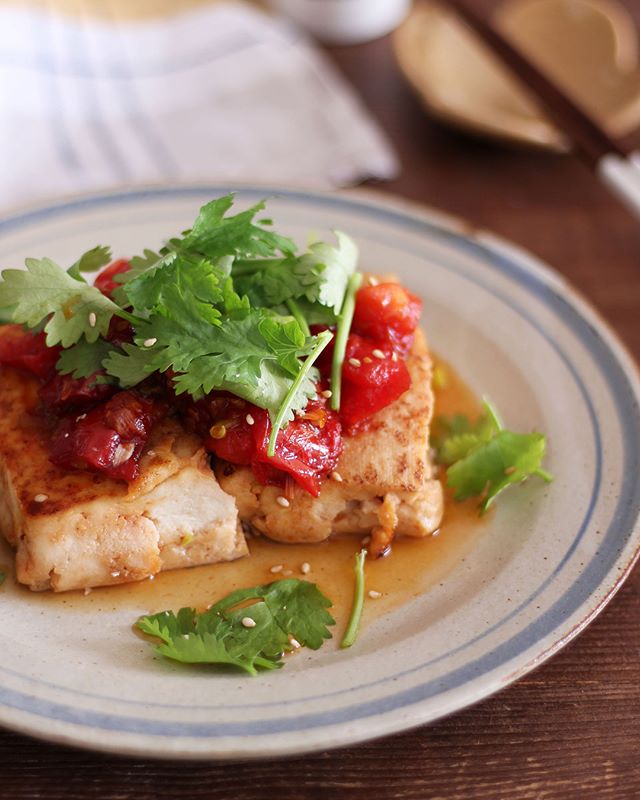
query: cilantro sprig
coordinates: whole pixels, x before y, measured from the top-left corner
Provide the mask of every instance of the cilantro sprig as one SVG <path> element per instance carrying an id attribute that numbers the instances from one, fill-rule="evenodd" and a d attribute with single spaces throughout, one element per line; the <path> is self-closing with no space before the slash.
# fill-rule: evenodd
<path id="1" fill-rule="evenodd" d="M 111 319 L 115 314 L 135 323 L 138 321 L 135 316 L 120 307 L 94 287 L 87 284 L 75 270 L 75 266 L 82 261 L 82 256 L 73 268 L 73 275 L 67 272 L 49 258 L 38 259 L 26 258 L 26 270 L 7 269 L 3 271 L 0 283 L 0 308 L 11 308 L 11 320 L 36 330 L 43 322 L 47 345 L 69 347 L 77 343 L 83 336 L 91 343 L 106 335 Z"/>
<path id="2" fill-rule="evenodd" d="M 496 410 L 486 398 L 483 403 L 484 412 L 476 422 L 472 422 L 464 415 L 456 415 L 450 418 L 440 417 L 436 419 L 431 439 L 439 463 L 447 466 L 447 483 L 455 492 L 454 497 L 458 502 L 473 497 L 481 497 L 480 514 L 484 514 L 500 493 L 508 487 L 522 482 L 535 474 L 548 483 L 553 477 L 541 467 L 546 451 L 546 437 L 541 433 L 520 434 L 505 429 Z"/>
<path id="3" fill-rule="evenodd" d="M 283 655 L 300 645 L 318 650 L 331 635 L 329 627 L 336 623 L 327 610 L 332 604 L 312 582 L 291 578 L 259 586 L 234 591 L 200 614 L 191 608 L 182 608 L 176 613 L 168 611 L 140 618 L 135 624 L 141 632 L 162 641 L 155 649 L 161 656 L 184 663 L 202 663 L 233 666 L 255 676 L 259 670 L 273 670 L 283 666 Z"/>
<path id="4" fill-rule="evenodd" d="M 315 396 L 318 374 L 313 364 L 330 339 L 330 334 L 311 335 L 311 324 L 337 324 L 339 336 L 345 337 L 345 310 L 353 293 L 358 254 L 355 243 L 343 233 L 336 232 L 337 244 L 315 242 L 299 254 L 292 239 L 270 230 L 271 220 L 255 219 L 265 206 L 262 202 L 232 215 L 234 195 L 226 195 L 203 206 L 191 228 L 166 242 L 158 251 L 148 249 L 131 260 L 131 269 L 116 276 L 117 289 L 108 297 L 85 281 L 83 273 L 98 270 L 112 259 L 109 249 L 100 245 L 86 252 L 67 270 L 47 258 L 26 260 L 26 270 L 5 269 L 0 278 L 0 321 L 14 321 L 34 330 L 45 330 L 48 346 L 62 345 L 57 371 L 82 379 L 103 371 L 99 379 L 116 382 L 122 388 L 134 387 L 154 374 L 170 373 L 176 393 L 187 393 L 197 400 L 213 390 L 226 390 L 268 411 L 272 422 L 271 453 L 280 430 Z M 109 341 L 108 333 L 113 317 L 121 317 L 134 327 L 133 341 L 117 345 Z"/>

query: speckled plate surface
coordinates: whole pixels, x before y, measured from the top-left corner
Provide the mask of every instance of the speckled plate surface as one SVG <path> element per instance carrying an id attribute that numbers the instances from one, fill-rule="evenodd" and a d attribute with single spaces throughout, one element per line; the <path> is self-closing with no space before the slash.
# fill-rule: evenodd
<path id="1" fill-rule="evenodd" d="M 473 545 L 473 556 L 454 566 L 441 586 L 367 625 L 355 647 L 341 653 L 335 643 L 291 661 L 284 670 L 257 678 L 173 669 L 151 657 L 147 646 L 131 634 L 132 610 L 48 607 L 8 580 L 0 593 L 5 635 L 0 657 L 0 724 L 47 739 L 116 752 L 168 757 L 251 758 L 306 752 L 352 743 L 425 723 L 474 703 L 518 678 L 560 648 L 586 625 L 619 587 L 637 556 L 640 537 L 640 445 L 639 382 L 634 366 L 610 330 L 558 276 L 526 253 L 484 234 L 476 234 L 436 214 L 366 195 L 324 195 L 268 189 L 241 189 L 241 203 L 272 195 L 269 212 L 279 227 L 304 242 L 308 232 L 340 227 L 357 239 L 365 267 L 374 271 L 394 270 L 425 302 L 426 328 L 435 349 L 452 362 L 478 395 L 488 390 L 512 428 L 543 430 L 551 440 L 547 465 L 557 478 L 550 486 L 532 482 L 504 496 L 484 532 Z M 200 205 L 227 187 L 158 188 L 91 197 L 29 212 L 0 222 L 0 265 L 17 266 L 28 256 L 48 255 L 64 264 L 97 242 L 111 242 L 117 255 L 134 253 L 189 225 Z"/>

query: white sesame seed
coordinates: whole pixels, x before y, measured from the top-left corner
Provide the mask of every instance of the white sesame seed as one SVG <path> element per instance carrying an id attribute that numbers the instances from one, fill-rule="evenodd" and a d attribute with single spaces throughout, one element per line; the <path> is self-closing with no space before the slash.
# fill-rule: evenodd
<path id="1" fill-rule="evenodd" d="M 34 502 L 38 503 L 42 503 L 46 501 L 48 499 L 48 495 L 40 493 L 36 494 L 34 498 Z"/>
<path id="2" fill-rule="evenodd" d="M 353 357 L 348 359 L 348 363 L 352 366 L 357 368 L 361 366 L 361 361 L 358 359 Z"/>
<path id="3" fill-rule="evenodd" d="M 381 597 L 382 593 L 378 591 L 374 590 L 370 590 L 367 595 L 372 599 L 377 599 Z"/>
<path id="4" fill-rule="evenodd" d="M 310 564 L 307 562 L 303 562 L 300 568 L 301 573 L 303 574 L 307 574 L 310 572 L 311 568 Z"/>
<path id="5" fill-rule="evenodd" d="M 366 536 L 361 540 L 361 544 L 366 546 L 367 545 L 371 542 L 371 536 Z"/>
<path id="6" fill-rule="evenodd" d="M 148 579 L 150 580 L 148 581 L 153 581 L 155 579 L 155 575 L 153 574 L 151 575 L 150 575 Z"/>
<path id="7" fill-rule="evenodd" d="M 372 355 L 376 358 L 381 360 L 385 358 L 385 353 L 381 350 L 376 348 L 372 351 Z"/>
<path id="8" fill-rule="evenodd" d="M 119 577 L 120 575 L 120 571 L 113 571 L 112 573 L 111 571 L 111 576 L 115 578 Z"/>
<path id="9" fill-rule="evenodd" d="M 75 418 L 77 423 L 78 422 L 85 419 L 88 416 L 86 415 L 88 414 L 84 413 Z"/>
<path id="10" fill-rule="evenodd" d="M 89 315 L 88 319 L 90 327 L 92 328 L 96 327 L 97 321 L 96 313 L 92 312 Z"/>
<path id="11" fill-rule="evenodd" d="M 252 628 L 256 627 L 256 621 L 250 617 L 246 617 L 242 618 L 241 623 L 245 628 Z"/>
<path id="12" fill-rule="evenodd" d="M 393 362 L 397 362 L 398 360 L 398 356 L 396 352 L 394 351 L 392 355 L 392 360 Z"/>
<path id="13" fill-rule="evenodd" d="M 150 347 L 154 346 L 157 342 L 157 338 L 156 337 L 152 337 L 147 339 L 142 344 L 146 347 Z"/>
<path id="14" fill-rule="evenodd" d="M 325 390 L 321 392 L 321 394 L 324 398 L 328 399 L 332 397 L 332 391 L 330 390 Z"/>
<path id="15" fill-rule="evenodd" d="M 333 471 L 330 475 L 331 479 L 337 482 L 343 482 L 343 478 L 339 472 L 335 471 Z"/>
<path id="16" fill-rule="evenodd" d="M 293 574 L 292 570 L 288 569 L 282 572 L 282 575 L 287 577 Z"/>
<path id="17" fill-rule="evenodd" d="M 84 594 L 85 596 L 89 595 L 92 591 L 91 587 L 86 587 L 84 590 Z"/>
<path id="18" fill-rule="evenodd" d="M 296 639 L 292 637 L 289 639 L 291 645 L 294 649 L 298 649 L 302 647 L 301 646 L 300 642 Z"/>
<path id="19" fill-rule="evenodd" d="M 279 564 L 281 565 L 275 565 L 270 568 L 270 572 L 274 574 L 281 572 L 283 569 L 283 565 Z"/>
<path id="20" fill-rule="evenodd" d="M 375 277 L 371 276 L 370 276 L 368 280 L 369 285 L 372 286 L 377 286 L 379 282 L 378 281 Z"/>
<path id="21" fill-rule="evenodd" d="M 276 502 L 282 507 L 287 509 L 290 505 L 290 504 L 289 500 L 285 497 L 281 495 L 276 498 Z"/>
<path id="22" fill-rule="evenodd" d="M 255 421 L 252 415 L 251 414 L 247 414 L 245 418 L 248 425 L 254 425 Z"/>

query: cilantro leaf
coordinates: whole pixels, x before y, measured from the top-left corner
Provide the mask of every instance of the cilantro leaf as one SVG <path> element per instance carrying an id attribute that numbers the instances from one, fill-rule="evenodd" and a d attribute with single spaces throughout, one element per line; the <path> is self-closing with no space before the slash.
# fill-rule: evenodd
<path id="1" fill-rule="evenodd" d="M 232 273 L 239 290 L 248 296 L 252 304 L 267 307 L 281 306 L 291 300 L 303 300 L 312 305 L 329 308 L 335 317 L 341 310 L 349 278 L 356 270 L 358 255 L 357 247 L 351 238 L 337 231 L 338 247 L 322 242 L 312 243 L 307 253 L 297 257 L 291 256 L 281 259 L 261 260 L 241 260 L 234 262 Z"/>
<path id="2" fill-rule="evenodd" d="M 322 266 L 302 264 L 301 259 L 294 257 L 288 257 L 280 259 L 244 260 L 233 262 L 232 275 L 239 291 L 248 296 L 254 306 L 273 307 L 285 304 L 288 300 L 304 296 L 308 291 L 312 296 L 317 295 L 317 288 L 321 279 Z"/>
<path id="3" fill-rule="evenodd" d="M 289 320 L 273 317 L 264 317 L 258 325 L 260 332 L 284 369 L 295 377 L 300 371 L 299 357 L 308 356 L 315 344 L 315 339 L 306 337 L 295 318 Z"/>
<path id="4" fill-rule="evenodd" d="M 50 259 L 29 259 L 25 260 L 27 270 L 8 269 L 3 271 L 0 286 L 0 307 L 15 306 L 12 316 L 13 321 L 35 329 L 43 320 L 49 318 L 44 328 L 47 335 L 46 342 L 49 347 L 60 343 L 64 347 L 69 347 L 79 341 L 84 335 L 90 343 L 107 333 L 111 317 L 115 314 L 124 315 L 120 308 L 96 288 L 72 277 Z"/>
<path id="5" fill-rule="evenodd" d="M 249 299 L 246 295 L 241 297 L 234 289 L 233 280 L 228 276 L 223 285 L 223 303 L 225 312 L 233 318 L 241 318 L 245 316 L 249 313 L 251 307 Z"/>
<path id="6" fill-rule="evenodd" d="M 285 422 L 315 394 L 316 373 L 308 366 L 290 398 L 292 387 L 303 369 L 303 363 L 299 357 L 310 352 L 318 341 L 301 339 L 296 322 L 288 319 L 283 323 L 266 310 L 251 308 L 248 300 L 237 295 L 229 278 L 223 282 L 216 266 L 206 259 L 193 257 L 178 253 L 174 259 L 157 270 L 149 270 L 122 287 L 137 313 L 149 313 L 150 317 L 137 323 L 135 345 L 124 345 L 123 351 L 110 354 L 104 362 L 105 370 L 124 386 L 131 386 L 143 380 L 152 372 L 166 372 L 169 368 L 175 373 L 174 386 L 178 394 L 188 392 L 194 397 L 201 397 L 214 389 L 226 390 L 269 411 L 274 419 L 287 400 Z M 288 326 L 283 334 L 277 330 L 283 325 Z"/>
<path id="7" fill-rule="evenodd" d="M 485 399 L 484 404 L 485 413 L 473 424 L 465 415 L 437 419 L 431 444 L 435 447 L 438 461 L 447 466 L 447 484 L 455 491 L 454 498 L 458 501 L 477 496 L 482 499 L 480 510 L 483 514 L 503 490 L 509 486 L 523 481 L 535 474 L 547 482 L 553 479 L 541 466 L 546 450 L 546 437 L 540 433 L 520 434 L 504 429 L 496 411 L 489 401 Z"/>
<path id="8" fill-rule="evenodd" d="M 10 306 L 5 308 L 0 308 L 0 325 L 9 324 L 13 321 L 13 314 L 15 307 Z"/>
<path id="9" fill-rule="evenodd" d="M 109 264 L 111 260 L 111 251 L 109 247 L 99 245 L 84 253 L 67 271 L 70 276 L 79 281 L 85 281 L 82 277 L 81 273 L 86 272 L 94 272 Z"/>
<path id="10" fill-rule="evenodd" d="M 123 293 L 136 312 L 155 311 L 166 313 L 174 299 L 176 287 L 180 287 L 181 294 L 189 296 L 201 303 L 214 305 L 221 302 L 223 298 L 221 283 L 225 276 L 214 264 L 204 258 L 173 254 L 171 258 L 163 262 L 161 267 L 147 270 L 129 280 L 123 287 Z"/>
<path id="11" fill-rule="evenodd" d="M 446 465 L 450 465 L 463 458 L 476 446 L 491 439 L 502 427 L 495 413 L 489 403 L 485 399 L 484 404 L 484 413 L 473 424 L 466 415 L 458 414 L 450 418 L 439 417 L 435 419 L 431 439 L 431 445 L 436 449 L 439 463 Z"/>
<path id="12" fill-rule="evenodd" d="M 350 277 L 356 271 L 358 259 L 358 250 L 353 240 L 346 234 L 336 230 L 335 234 L 338 241 L 338 247 L 322 242 L 318 242 L 311 245 L 308 253 L 300 258 L 299 268 L 304 267 L 311 273 L 319 272 L 321 280 L 316 283 L 317 291 L 310 290 L 305 293 L 308 300 L 312 302 L 317 302 L 324 306 L 331 308 L 336 316 L 340 313 Z"/>
<path id="13" fill-rule="evenodd" d="M 447 469 L 448 485 L 455 489 L 455 500 L 462 500 L 474 496 L 482 496 L 481 513 L 485 512 L 500 492 L 510 485 L 521 482 L 534 473 L 540 474 L 546 480 L 551 479 L 540 468 L 546 449 L 546 438 L 540 433 L 520 434 L 502 430 L 489 441 L 474 448 L 462 459 Z"/>
<path id="14" fill-rule="evenodd" d="M 117 379 L 121 387 L 130 388 L 144 381 L 156 369 L 150 360 L 146 348 L 123 342 L 122 350 L 112 349 L 103 360 L 102 364 L 107 374 Z"/>
<path id="15" fill-rule="evenodd" d="M 113 280 L 116 284 L 125 284 L 133 280 L 148 271 L 154 269 L 159 268 L 165 259 L 159 254 L 149 249 L 145 249 L 143 256 L 135 256 L 129 260 L 130 267 L 129 269 L 114 276 Z M 122 306 L 126 305 L 128 301 L 127 296 L 122 285 L 121 285 L 112 292 L 113 299 Z M 166 260 L 170 259 L 167 255 Z"/>
<path id="16" fill-rule="evenodd" d="M 273 583 L 235 591 L 213 605 L 209 610 L 199 614 L 190 608 L 183 608 L 177 614 L 167 611 L 141 618 L 135 623 L 142 632 L 162 640 L 156 651 L 168 658 L 186 663 L 209 663 L 235 666 L 253 675 L 260 669 L 274 669 L 282 666 L 283 653 L 292 649 L 291 637 L 313 649 L 318 649 L 331 635 L 327 627 L 336 624 L 327 610 L 332 604 L 320 591 L 316 585 L 299 579 L 286 579 Z M 248 627 L 242 623 L 248 618 L 254 623 Z"/>
<path id="17" fill-rule="evenodd" d="M 171 246 L 176 249 L 200 253 L 210 259 L 233 255 L 240 257 L 270 257 L 279 252 L 286 255 L 295 252 L 296 248 L 292 240 L 268 230 L 261 224 L 254 224 L 253 220 L 257 213 L 265 208 L 265 203 L 261 202 L 248 209 L 233 216 L 224 216 L 234 203 L 234 195 L 230 194 L 207 203 L 202 207 L 192 229 L 181 239 L 171 241 Z"/>
<path id="18" fill-rule="evenodd" d="M 61 374 L 71 374 L 74 379 L 86 378 L 103 369 L 103 362 L 110 354 L 120 352 L 113 344 L 103 339 L 91 343 L 83 338 L 70 348 L 62 351 L 56 365 L 57 371 Z"/>
<path id="19" fill-rule="evenodd" d="M 316 302 L 312 303 L 304 298 L 296 298 L 296 304 L 300 312 L 304 317 L 309 325 L 324 325 L 331 326 L 336 324 L 339 316 L 334 313 L 333 309 Z"/>

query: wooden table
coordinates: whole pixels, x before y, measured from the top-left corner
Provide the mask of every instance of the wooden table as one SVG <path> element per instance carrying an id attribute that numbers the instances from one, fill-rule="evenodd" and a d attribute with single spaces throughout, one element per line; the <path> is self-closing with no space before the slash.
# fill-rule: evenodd
<path id="1" fill-rule="evenodd" d="M 610 605 L 580 637 L 540 669 L 489 700 L 434 725 L 375 742 L 295 760 L 242 764 L 170 763 L 114 758 L 47 745 L 6 732 L 0 732 L 0 798 L 100 798 L 150 800 L 157 798 L 218 798 L 222 800 L 311 800 L 440 798 L 587 799 L 640 797 L 640 571 L 636 570 Z M 388 39 L 362 46 L 332 49 L 332 56 L 361 92 L 374 115 L 380 119 L 402 159 L 402 176 L 379 189 L 443 208 L 509 238 L 547 260 L 579 287 L 616 329 L 637 358 L 640 354 L 640 224 L 618 205 L 581 165 L 566 157 L 508 150 L 451 132 L 428 119 L 396 71 Z"/>

